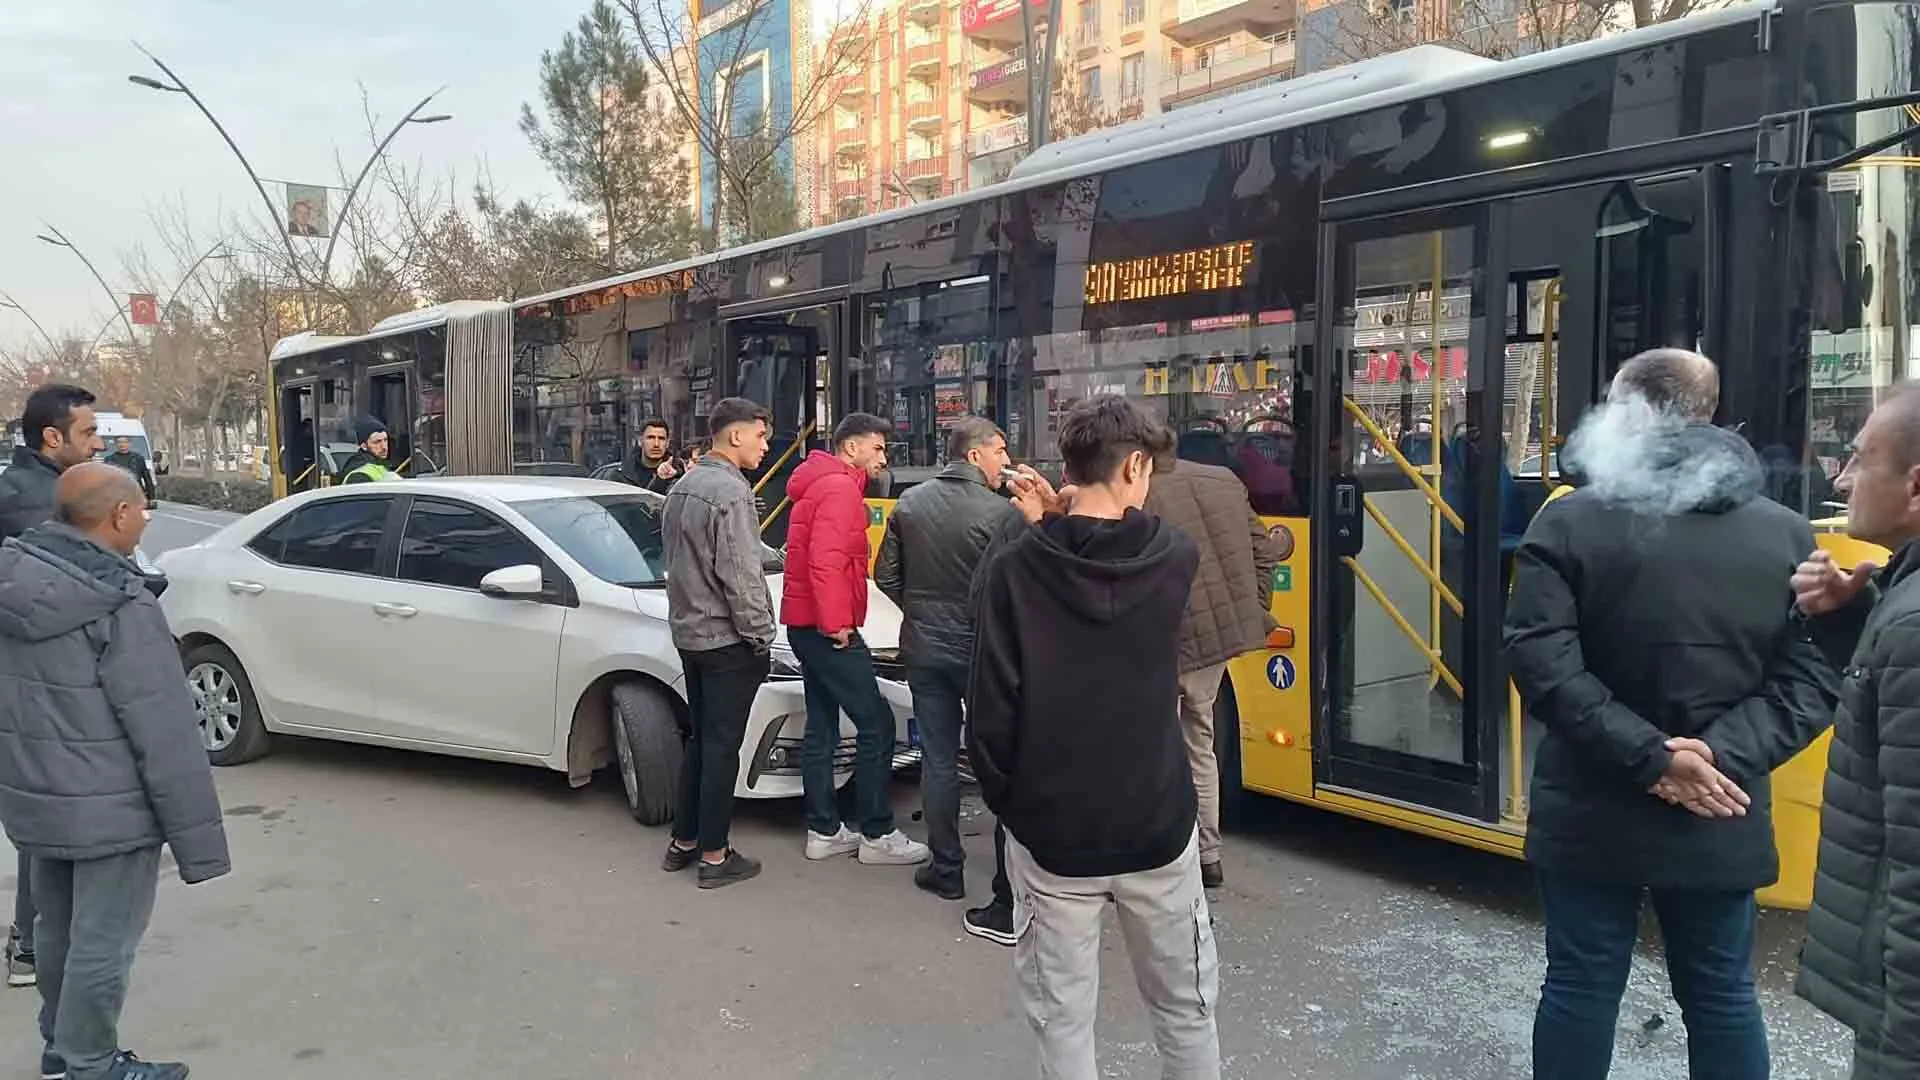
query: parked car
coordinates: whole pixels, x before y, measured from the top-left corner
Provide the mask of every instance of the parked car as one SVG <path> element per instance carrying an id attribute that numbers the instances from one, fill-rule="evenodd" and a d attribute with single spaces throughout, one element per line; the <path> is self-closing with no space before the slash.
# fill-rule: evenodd
<path id="1" fill-rule="evenodd" d="M 644 824 L 662 824 L 671 817 L 687 718 L 683 673 L 669 634 L 660 520 L 665 498 L 629 486 L 582 477 L 424 478 L 397 485 L 355 485 L 303 492 L 256 511 L 194 546 L 167 552 L 158 560 L 170 583 L 162 602 L 179 643 L 208 755 L 216 765 L 235 765 L 264 755 L 277 735 L 315 737 L 544 766 L 583 786 L 597 769 L 618 764 L 630 809 Z M 755 798 L 797 796 L 806 704 L 795 660 L 781 639 L 774 648 L 774 672 L 755 698 L 735 794 Z M 912 763 L 910 698 L 897 657 L 899 610 L 873 588 L 865 636 L 879 663 L 881 692 L 894 710 L 900 741 L 896 765 Z M 836 784 L 851 775 L 854 729 L 844 716 L 834 758 Z M 780 552 L 762 548 L 773 598 L 780 597 Z"/>

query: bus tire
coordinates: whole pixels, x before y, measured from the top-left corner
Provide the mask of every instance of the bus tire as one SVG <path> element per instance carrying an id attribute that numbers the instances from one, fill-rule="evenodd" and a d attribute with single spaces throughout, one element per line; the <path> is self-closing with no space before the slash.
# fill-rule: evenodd
<path id="1" fill-rule="evenodd" d="M 1241 764 L 1242 758 L 1237 704 L 1231 678 L 1223 675 L 1222 686 L 1214 704 L 1214 738 L 1220 823 L 1223 829 L 1229 825 L 1238 823 L 1247 803 L 1247 795 L 1243 785 Z"/>
<path id="2" fill-rule="evenodd" d="M 651 827 L 669 824 L 674 816 L 679 775 L 686 748 L 681 729 L 671 704 L 656 690 L 636 681 L 616 684 L 610 692 L 610 718 L 618 765 L 629 810 L 637 822 Z"/>

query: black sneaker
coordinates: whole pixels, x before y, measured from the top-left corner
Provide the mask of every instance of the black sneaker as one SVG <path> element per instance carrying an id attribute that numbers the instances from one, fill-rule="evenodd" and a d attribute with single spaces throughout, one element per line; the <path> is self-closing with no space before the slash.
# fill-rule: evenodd
<path id="1" fill-rule="evenodd" d="M 700 861 L 698 871 L 698 887 L 702 889 L 714 889 L 751 879 L 760 873 L 761 865 L 759 861 L 745 856 L 730 848 L 724 860 L 718 864 Z"/>
<path id="2" fill-rule="evenodd" d="M 68 1072 L 65 1060 L 48 1045 L 43 1051 L 40 1061 L 40 1072 L 41 1080 L 66 1080 Z"/>
<path id="3" fill-rule="evenodd" d="M 1224 875 L 1221 863 L 1217 860 L 1212 862 L 1202 862 L 1200 868 L 1203 887 L 1209 889 L 1222 887 L 1224 883 Z"/>
<path id="4" fill-rule="evenodd" d="M 174 1062 L 144 1062 L 128 1051 L 121 1051 L 114 1059 L 106 1075 L 107 1080 L 186 1080 L 190 1070 L 186 1064 Z"/>
<path id="5" fill-rule="evenodd" d="M 948 867 L 930 863 L 917 868 L 914 878 L 915 885 L 945 900 L 961 900 L 965 898 L 964 870 L 959 867 Z"/>
<path id="6" fill-rule="evenodd" d="M 694 865 L 699 859 L 700 852 L 697 845 L 692 848 L 681 848 L 671 840 L 662 861 L 662 870 L 673 874 Z"/>
<path id="7" fill-rule="evenodd" d="M 964 916 L 964 928 L 967 933 L 1007 947 L 1015 946 L 1017 940 L 1013 931 L 1013 910 L 1011 904 L 1003 904 L 996 901 L 985 906 L 969 909 Z"/>

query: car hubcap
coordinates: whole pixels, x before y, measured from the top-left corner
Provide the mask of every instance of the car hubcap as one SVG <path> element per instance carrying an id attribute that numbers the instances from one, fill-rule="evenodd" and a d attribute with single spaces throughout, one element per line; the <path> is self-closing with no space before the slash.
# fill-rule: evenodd
<path id="1" fill-rule="evenodd" d="M 188 685 L 193 698 L 205 749 L 211 752 L 223 751 L 236 740 L 242 716 L 241 695 L 237 684 L 230 674 L 216 663 L 201 663 L 188 673 Z"/>
<path id="2" fill-rule="evenodd" d="M 623 723 L 616 717 L 613 722 L 617 756 L 625 791 L 630 804 L 637 806 L 638 786 L 637 771 L 632 748 Z"/>

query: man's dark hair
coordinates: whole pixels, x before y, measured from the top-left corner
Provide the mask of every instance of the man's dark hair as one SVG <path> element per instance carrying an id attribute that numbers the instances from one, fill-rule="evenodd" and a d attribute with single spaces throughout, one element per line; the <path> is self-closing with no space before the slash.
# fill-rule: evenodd
<path id="1" fill-rule="evenodd" d="M 1613 388 L 1636 395 L 1660 413 L 1676 413 L 1690 421 L 1710 423 L 1718 403 L 1719 380 L 1716 366 L 1702 354 L 1678 348 L 1657 348 L 1639 353 L 1621 366 L 1614 377 Z"/>
<path id="2" fill-rule="evenodd" d="M 732 425 L 757 421 L 771 425 L 771 416 L 767 408 L 749 399 L 740 397 L 728 397 L 717 402 L 709 416 L 709 430 L 716 435 Z"/>
<path id="3" fill-rule="evenodd" d="M 966 454 L 973 449 L 984 445 L 996 438 L 1005 439 L 1004 432 L 991 421 L 979 416 L 969 415 L 956 419 L 949 429 L 946 451 L 948 462 L 959 462 L 965 460 Z"/>
<path id="4" fill-rule="evenodd" d="M 657 428 L 665 432 L 671 437 L 671 428 L 669 424 L 666 420 L 659 418 L 650 418 L 643 423 L 641 427 L 641 432 L 643 435 L 650 430 Z"/>
<path id="5" fill-rule="evenodd" d="M 837 449 L 850 439 L 873 435 L 888 436 L 893 430 L 890 422 L 876 415 L 863 412 L 852 412 L 846 416 L 836 425 L 831 438 L 832 446 Z"/>
<path id="6" fill-rule="evenodd" d="M 46 449 L 44 431 L 50 427 L 59 431 L 65 436 L 70 436 L 74 409 L 94 405 L 96 401 L 95 395 L 86 389 L 68 384 L 46 384 L 33 391 L 27 399 L 22 418 L 23 435 L 29 447 L 38 450 Z"/>
<path id="7" fill-rule="evenodd" d="M 1110 480 L 1129 454 L 1138 450 L 1154 460 L 1156 467 L 1170 460 L 1175 439 L 1171 431 L 1147 409 L 1120 395 L 1099 395 L 1074 404 L 1062 424 L 1057 441 L 1070 483 L 1098 483 Z"/>

